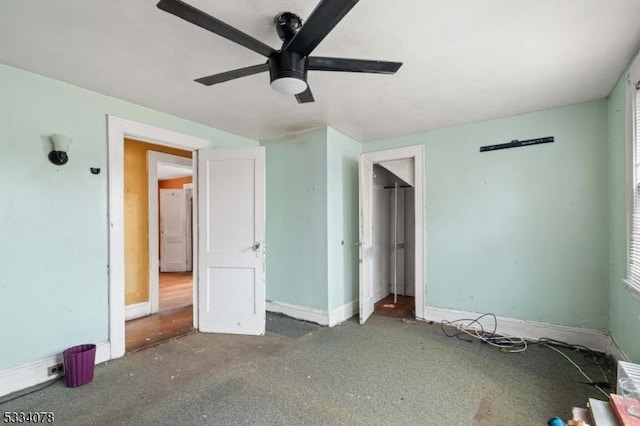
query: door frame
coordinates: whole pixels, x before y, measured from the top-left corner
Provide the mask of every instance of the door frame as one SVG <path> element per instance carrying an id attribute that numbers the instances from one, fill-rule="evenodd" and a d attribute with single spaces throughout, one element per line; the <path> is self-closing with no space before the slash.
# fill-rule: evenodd
<path id="1" fill-rule="evenodd" d="M 149 252 L 149 298 L 151 314 L 159 312 L 159 263 L 158 265 L 159 254 L 158 250 L 159 244 L 159 240 L 158 231 L 159 227 L 158 218 L 159 211 L 158 188 L 158 165 L 165 164 L 187 168 L 193 173 L 194 166 L 192 158 L 183 157 L 167 153 L 152 151 L 148 151 L 147 157 L 148 167 L 148 195 Z M 197 301 L 194 296 L 194 313 L 197 313 Z M 193 287 L 193 295 L 195 296 L 196 286 L 194 280 Z M 195 191 L 192 191 L 194 199 L 194 203 L 197 201 Z M 197 324 L 197 317 L 194 321 L 194 328 Z M 194 238 L 190 243 L 194 244 Z M 193 232 L 197 231 L 194 227 Z"/>
<path id="2" fill-rule="evenodd" d="M 416 319 L 425 320 L 426 294 L 427 283 L 426 278 L 426 240 L 425 217 L 425 149 L 424 145 L 415 145 L 405 147 L 380 151 L 367 152 L 362 154 L 365 158 L 375 164 L 385 161 L 408 159 L 414 159 L 414 215 L 415 227 L 414 231 L 415 239 L 415 275 L 414 279 L 415 291 L 415 315 Z"/>
<path id="3" fill-rule="evenodd" d="M 125 356 L 125 331 L 124 236 L 124 141 L 125 137 L 159 145 L 189 150 L 193 150 L 194 174 L 194 184 L 196 179 L 197 167 L 197 150 L 204 148 L 214 148 L 213 142 L 196 137 L 150 125 L 140 123 L 107 114 L 108 170 L 108 226 L 109 254 L 108 277 L 109 287 L 108 292 L 109 336 L 111 359 Z M 194 300 L 197 300 L 197 272 L 194 267 Z M 194 327 L 197 327 L 197 302 L 194 306 Z M 193 250 L 194 264 L 197 264 L 197 250 Z M 196 196 L 194 192 L 194 212 L 197 212 Z M 192 240 L 197 241 L 197 232 Z M 193 220 L 194 228 L 197 221 Z"/>

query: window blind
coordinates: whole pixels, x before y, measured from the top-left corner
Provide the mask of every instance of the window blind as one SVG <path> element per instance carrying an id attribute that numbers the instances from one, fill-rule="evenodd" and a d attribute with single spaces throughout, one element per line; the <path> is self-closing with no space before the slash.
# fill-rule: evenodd
<path id="1" fill-rule="evenodd" d="M 635 95 L 633 102 L 632 117 L 634 121 L 632 125 L 633 131 L 633 157 L 632 162 L 633 166 L 632 187 L 632 205 L 629 248 L 628 284 L 638 291 L 640 291 L 640 82 L 636 82 L 635 87 Z"/>

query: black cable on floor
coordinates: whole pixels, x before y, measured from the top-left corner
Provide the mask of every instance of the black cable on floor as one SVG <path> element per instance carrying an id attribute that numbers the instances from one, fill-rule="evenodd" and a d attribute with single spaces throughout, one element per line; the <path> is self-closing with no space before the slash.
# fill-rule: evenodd
<path id="1" fill-rule="evenodd" d="M 583 357 L 585 361 L 600 368 L 607 382 L 609 379 L 604 369 L 610 370 L 615 365 L 615 361 L 608 355 L 579 344 L 573 344 L 555 339 L 545 338 L 544 337 L 539 339 L 537 343 L 542 346 L 552 346 L 575 350 L 575 351 L 583 353 Z"/>
<path id="2" fill-rule="evenodd" d="M 59 377 L 54 379 L 29 391 L 23 393 L 19 393 L 19 394 L 7 399 L 4 399 L 0 398 L 0 404 L 3 404 L 34 393 L 38 392 L 47 388 L 51 386 L 57 382 L 65 376 L 61 376 Z"/>
<path id="3" fill-rule="evenodd" d="M 577 363 L 572 360 L 569 356 L 556 347 L 556 346 L 567 349 L 573 349 L 573 350 L 586 352 L 589 356 L 601 355 L 601 354 L 593 350 L 582 345 L 575 345 L 549 338 L 542 338 L 537 341 L 540 346 L 545 346 L 561 355 L 571 363 L 589 382 L 577 382 L 593 386 L 608 398 L 609 398 L 609 394 L 602 389 L 604 387 L 602 382 L 596 382 L 589 377 L 581 368 Z M 606 380 L 607 387 L 611 387 L 609 383 L 609 379 L 604 370 L 600 364 L 596 364 L 602 372 Z"/>

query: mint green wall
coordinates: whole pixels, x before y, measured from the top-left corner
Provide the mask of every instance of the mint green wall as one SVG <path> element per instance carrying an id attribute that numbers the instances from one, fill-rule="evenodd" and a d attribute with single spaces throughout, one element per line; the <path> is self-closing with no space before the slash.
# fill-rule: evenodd
<path id="1" fill-rule="evenodd" d="M 640 362 L 640 301 L 619 282 L 626 273 L 626 205 L 624 83 L 621 79 L 608 99 L 362 145 L 332 128 L 260 142 L 267 150 L 267 299 L 327 311 L 357 299 L 357 159 L 359 153 L 422 143 L 426 146 L 427 305 L 482 312 L 493 312 L 499 315 L 604 330 L 609 329 L 633 361 Z M 0 179 L 4 183 L 0 205 L 0 233 L 4 243 L 0 249 L 0 319 L 12 327 L 2 327 L 1 340 L 8 343 L 0 354 L 0 370 L 59 353 L 63 348 L 80 343 L 105 341 L 108 337 L 106 114 L 110 114 L 212 140 L 212 146 L 255 146 L 257 142 L 0 64 L 0 141 L 4 154 L 0 159 Z M 51 146 L 46 136 L 56 132 L 72 135 L 69 164 L 57 168 L 45 158 Z M 556 136 L 556 143 L 480 154 L 477 149 L 483 145 L 548 135 Z M 89 174 L 89 167 L 101 167 L 101 175 Z"/>
<path id="2" fill-rule="evenodd" d="M 363 150 L 372 151 L 422 143 L 426 148 L 426 305 L 480 312 L 491 312 L 502 316 L 603 330 L 608 328 L 608 202 L 607 100 L 602 100 L 399 138 L 364 144 Z M 480 146 L 553 135 L 555 143 L 483 153 L 479 153 Z"/>
<path id="3" fill-rule="evenodd" d="M 630 291 L 620 280 L 626 277 L 627 261 L 627 169 L 626 108 L 626 71 L 609 97 L 608 110 L 609 146 L 609 199 L 610 217 L 609 221 L 610 235 L 610 330 L 613 337 L 633 362 L 640 363 L 640 298 Z"/>
<path id="4" fill-rule="evenodd" d="M 331 128 L 324 129 L 262 141 L 261 145 L 266 146 L 267 218 L 267 300 L 326 312 L 357 299 L 358 285 L 358 264 L 356 243 L 358 236 L 358 159 L 360 151 L 360 143 Z"/>
<path id="5" fill-rule="evenodd" d="M 43 77 L 0 64 L 0 144 L 3 153 L 0 157 L 0 181 L 2 185 L 0 207 L 0 271 L 0 321 L 3 325 L 0 331 L 0 370 L 60 353 L 64 349 L 75 344 L 106 341 L 108 337 L 108 311 L 107 166 L 106 115 L 110 114 L 212 140 L 214 146 L 249 145 L 256 146 L 257 142 Z M 51 148 L 48 136 L 53 133 L 64 133 L 73 137 L 67 166 L 56 167 L 48 161 L 47 155 Z M 101 167 L 100 175 L 90 174 L 89 167 Z"/>
<path id="6" fill-rule="evenodd" d="M 327 129 L 321 129 L 313 131 L 259 142 L 266 148 L 266 196 L 267 200 L 266 215 L 267 263 L 267 300 L 326 311 L 327 307 L 327 152 Z"/>
<path id="7" fill-rule="evenodd" d="M 328 310 L 334 309 L 358 299 L 358 248 L 356 244 L 358 240 L 358 207 L 359 203 L 358 186 L 358 164 L 361 147 L 360 143 L 332 128 L 327 128 L 327 189 L 328 199 L 327 203 L 328 225 Z"/>

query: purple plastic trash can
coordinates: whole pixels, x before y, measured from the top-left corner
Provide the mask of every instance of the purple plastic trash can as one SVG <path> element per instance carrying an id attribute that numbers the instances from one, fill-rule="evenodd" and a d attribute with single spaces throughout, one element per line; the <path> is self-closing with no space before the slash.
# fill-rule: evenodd
<path id="1" fill-rule="evenodd" d="M 63 362 L 64 364 L 66 387 L 78 387 L 90 382 L 93 379 L 94 373 L 96 346 L 95 344 L 84 344 L 69 348 L 63 351 Z"/>

